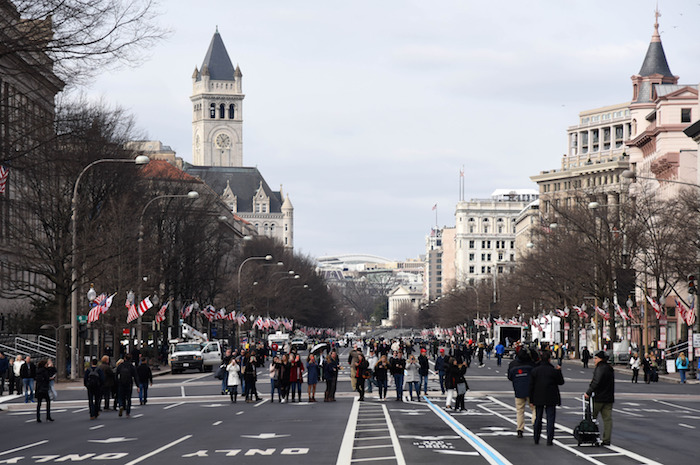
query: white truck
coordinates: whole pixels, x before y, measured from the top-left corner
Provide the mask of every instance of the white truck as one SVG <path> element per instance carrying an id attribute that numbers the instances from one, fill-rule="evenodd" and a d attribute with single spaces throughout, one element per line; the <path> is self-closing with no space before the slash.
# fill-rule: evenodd
<path id="1" fill-rule="evenodd" d="M 223 349 L 221 343 L 217 341 L 209 341 L 207 335 L 198 331 L 188 324 L 183 324 L 183 339 L 175 339 L 170 341 L 168 359 L 173 374 L 179 373 L 187 369 L 196 369 L 201 372 L 205 370 L 210 371 L 216 366 L 217 367 L 222 363 L 223 355 Z"/>

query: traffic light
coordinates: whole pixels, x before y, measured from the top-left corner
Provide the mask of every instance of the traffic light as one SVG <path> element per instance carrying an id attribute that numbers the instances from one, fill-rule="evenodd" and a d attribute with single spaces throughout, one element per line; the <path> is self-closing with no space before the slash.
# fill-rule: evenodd
<path id="1" fill-rule="evenodd" d="M 688 280 L 688 290 L 689 294 L 695 294 L 697 293 L 697 289 L 696 284 L 695 277 L 692 273 L 690 276 L 689 274 L 687 278 Z"/>

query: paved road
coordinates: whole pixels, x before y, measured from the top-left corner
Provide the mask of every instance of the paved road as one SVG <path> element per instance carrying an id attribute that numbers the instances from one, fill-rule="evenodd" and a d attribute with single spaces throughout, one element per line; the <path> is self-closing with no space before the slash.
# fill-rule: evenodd
<path id="1" fill-rule="evenodd" d="M 189 373 L 157 377 L 147 406 L 135 405 L 130 419 L 119 418 L 115 412 L 105 412 L 96 421 L 89 421 L 84 391 L 80 385 L 62 384 L 58 400 L 52 404 L 55 422 L 36 424 L 34 406 L 6 396 L 0 399 L 0 463 L 71 463 L 75 462 L 115 464 L 157 463 L 316 464 L 423 464 L 432 462 L 482 464 L 588 463 L 599 464 L 673 464 L 694 459 L 700 421 L 700 386 L 670 383 L 630 384 L 624 371 L 618 372 L 612 447 L 577 447 L 570 431 L 581 418 L 581 396 L 592 374 L 573 361 L 564 365 L 563 405 L 558 409 L 555 446 L 535 445 L 529 436 L 519 440 L 515 434 L 515 414 L 510 383 L 505 378 L 505 365 L 499 368 L 492 359 L 483 368 L 471 367 L 467 374 L 471 389 L 466 400 L 467 412 L 446 411 L 436 380 L 431 380 L 429 393 L 419 402 L 395 402 L 392 389 L 387 402 L 380 402 L 371 394 L 366 402 L 358 402 L 345 373 L 341 376 L 337 403 L 270 403 L 266 372 L 260 371 L 259 391 L 264 395 L 260 402 L 231 404 L 227 397 L 220 395 L 220 383 L 209 373 Z"/>

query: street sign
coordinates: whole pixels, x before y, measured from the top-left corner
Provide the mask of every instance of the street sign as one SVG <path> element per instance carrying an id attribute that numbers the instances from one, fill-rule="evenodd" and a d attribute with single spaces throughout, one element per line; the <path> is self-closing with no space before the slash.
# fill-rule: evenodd
<path id="1" fill-rule="evenodd" d="M 88 317 L 87 315 L 77 315 L 77 320 L 79 324 L 87 323 Z"/>

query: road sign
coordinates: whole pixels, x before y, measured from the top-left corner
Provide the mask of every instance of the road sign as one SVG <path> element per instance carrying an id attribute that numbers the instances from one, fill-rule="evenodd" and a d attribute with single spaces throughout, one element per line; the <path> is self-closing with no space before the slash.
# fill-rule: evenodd
<path id="1" fill-rule="evenodd" d="M 87 315 L 77 315 L 77 320 L 79 324 L 87 323 L 88 317 Z"/>

